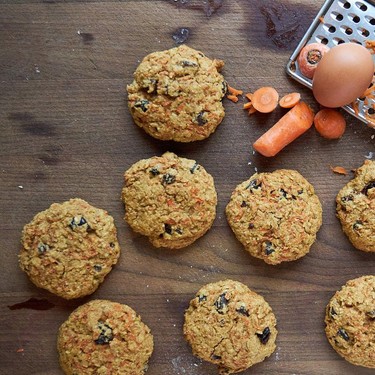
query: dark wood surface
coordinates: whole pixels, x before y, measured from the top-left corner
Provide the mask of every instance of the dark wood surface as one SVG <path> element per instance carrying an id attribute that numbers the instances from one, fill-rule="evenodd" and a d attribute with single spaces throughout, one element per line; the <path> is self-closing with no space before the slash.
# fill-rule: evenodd
<path id="1" fill-rule="evenodd" d="M 250 117 L 241 109 L 245 99 L 236 104 L 225 99 L 226 117 L 215 133 L 208 140 L 187 144 L 157 141 L 136 127 L 127 109 L 125 89 L 139 61 L 148 53 L 177 46 L 173 36 L 182 28 L 188 28 L 190 33 L 186 43 L 209 56 L 225 60 L 224 76 L 232 86 L 250 92 L 263 85 L 273 86 L 282 94 L 297 90 L 314 109 L 318 108 L 310 91 L 289 78 L 284 71 L 287 61 L 324 1 L 262 1 L 230 0 L 140 1 L 0 0 L 0 218 L 0 243 L 1 261 L 0 284 L 0 374 L 61 374 L 55 347 L 58 327 L 78 305 L 95 298 L 104 298 L 128 304 L 136 310 L 151 328 L 155 338 L 155 348 L 148 371 L 149 375 L 216 374 L 216 368 L 195 358 L 182 336 L 183 313 L 194 293 L 206 283 L 228 278 L 241 281 L 265 297 L 273 308 L 278 320 L 277 350 L 270 358 L 248 370 L 245 374 L 371 374 L 370 370 L 353 366 L 339 357 L 329 345 L 324 334 L 324 309 L 333 293 L 349 279 L 374 272 L 374 255 L 355 250 L 343 234 L 335 214 L 335 197 L 338 191 L 354 175 L 343 176 L 332 173 L 330 166 L 343 166 L 349 171 L 360 166 L 375 150 L 374 131 L 347 114 L 347 131 L 341 140 L 325 141 L 312 129 L 274 158 L 267 159 L 252 152 L 252 143 L 286 111 L 279 109 L 268 115 L 257 114 Z M 18 267 L 21 229 L 38 212 L 45 209 L 53 202 L 61 202 L 72 197 L 80 197 L 112 214 L 116 221 L 122 253 L 117 265 L 96 293 L 82 300 L 66 301 L 35 287 Z M 153 248 L 146 239 L 132 232 L 123 220 L 124 210 L 120 197 L 124 171 L 139 159 L 161 154 L 168 150 L 198 161 L 214 176 L 219 200 L 214 226 L 205 236 L 186 249 L 171 251 Z M 301 260 L 273 267 L 249 256 L 235 238 L 226 221 L 224 210 L 234 187 L 257 171 L 271 171 L 280 168 L 297 169 L 314 185 L 323 205 L 323 225 L 309 254 Z M 24 308 L 9 308 L 35 297 L 43 301 Z"/>

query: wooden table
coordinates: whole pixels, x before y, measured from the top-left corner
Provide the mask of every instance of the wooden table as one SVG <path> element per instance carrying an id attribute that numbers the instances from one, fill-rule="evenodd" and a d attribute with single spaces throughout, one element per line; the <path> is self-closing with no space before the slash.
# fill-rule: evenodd
<path id="1" fill-rule="evenodd" d="M 349 279 L 374 272 L 374 255 L 355 250 L 342 232 L 335 214 L 335 197 L 339 189 L 353 177 L 352 171 L 346 176 L 333 173 L 329 166 L 342 166 L 349 171 L 360 166 L 375 150 L 374 131 L 346 113 L 347 127 L 345 135 L 339 141 L 327 141 L 311 129 L 274 158 L 265 158 L 252 152 L 253 141 L 286 112 L 280 108 L 268 115 L 256 114 L 250 117 L 241 109 L 246 100 L 241 98 L 237 105 L 225 99 L 226 117 L 215 133 L 208 140 L 187 144 L 157 141 L 135 126 L 127 108 L 125 88 L 140 60 L 148 53 L 174 47 L 181 28 L 190 30 L 186 43 L 209 56 L 225 60 L 224 74 L 230 85 L 249 92 L 266 85 L 275 87 L 281 95 L 296 90 L 315 110 L 319 109 L 310 91 L 285 75 L 285 67 L 289 57 L 322 5 L 322 1 L 188 0 L 182 1 L 0 0 L 0 213 L 0 247 L 2 271 L 0 275 L 0 374 L 61 374 L 55 344 L 58 327 L 77 306 L 92 299 L 103 298 L 125 303 L 134 308 L 151 328 L 155 338 L 155 348 L 148 371 L 149 375 L 176 374 L 216 374 L 216 368 L 194 357 L 182 336 L 183 314 L 195 292 L 205 283 L 231 278 L 243 282 L 266 298 L 277 316 L 279 333 L 276 352 L 264 362 L 245 372 L 249 374 L 371 374 L 371 370 L 353 366 L 339 357 L 326 341 L 323 322 L 325 307 L 333 293 Z M 66 301 L 34 286 L 19 268 L 17 262 L 22 228 L 38 212 L 45 209 L 53 202 L 61 202 L 72 197 L 81 197 L 96 206 L 108 210 L 115 219 L 122 251 L 120 261 L 95 294 L 81 300 Z M 213 228 L 192 246 L 178 251 L 156 249 L 143 237 L 132 232 L 123 220 L 124 208 L 120 198 L 124 171 L 139 159 L 161 154 L 167 150 L 198 161 L 213 175 L 218 193 L 217 215 Z M 315 187 L 323 206 L 323 224 L 310 253 L 301 260 L 277 266 L 270 266 L 250 256 L 235 238 L 226 221 L 224 210 L 234 187 L 257 171 L 272 171 L 279 168 L 298 169 Z M 13 306 L 31 298 L 39 299 L 35 305 Z"/>

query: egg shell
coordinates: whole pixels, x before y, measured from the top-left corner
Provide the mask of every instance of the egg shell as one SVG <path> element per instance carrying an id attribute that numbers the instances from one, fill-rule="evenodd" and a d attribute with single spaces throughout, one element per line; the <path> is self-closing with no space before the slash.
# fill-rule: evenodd
<path id="1" fill-rule="evenodd" d="M 334 47 L 327 53 L 323 56 L 316 69 L 313 80 L 313 93 L 315 98 L 321 105 L 331 108 L 340 107 L 351 103 L 361 96 L 369 86 L 372 81 L 374 73 L 374 64 L 372 56 L 368 50 L 362 46 L 356 43 L 344 43 Z"/>

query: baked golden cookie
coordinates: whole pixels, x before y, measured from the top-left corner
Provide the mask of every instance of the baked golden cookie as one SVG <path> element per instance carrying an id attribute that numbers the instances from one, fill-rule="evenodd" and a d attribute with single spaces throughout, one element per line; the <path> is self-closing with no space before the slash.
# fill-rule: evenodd
<path id="1" fill-rule="evenodd" d="M 111 375 L 140 375 L 145 373 L 148 361 L 153 351 L 153 337 L 149 329 L 133 309 L 126 305 L 106 300 L 93 300 L 77 308 L 61 326 L 59 330 L 57 345 L 61 367 L 67 375 L 96 375 L 100 374 Z"/>
<path id="2" fill-rule="evenodd" d="M 354 247 L 360 250 L 368 252 L 375 252 L 375 161 L 370 160 L 366 160 L 362 166 L 356 170 L 355 178 L 349 182 L 341 189 L 336 198 L 336 202 L 337 216 L 340 221 L 344 232 Z"/>
<path id="3" fill-rule="evenodd" d="M 125 172 L 125 185 L 122 192 L 122 198 L 125 205 L 125 219 L 134 231 L 146 236 L 155 247 L 165 247 L 173 249 L 181 248 L 189 245 L 206 233 L 213 223 L 216 213 L 217 196 L 212 176 L 200 165 L 196 161 L 179 157 L 172 153 L 168 152 L 159 157 L 155 157 L 138 161 Z"/>
<path id="4" fill-rule="evenodd" d="M 227 218 L 230 225 L 237 238 L 252 256 L 262 259 L 267 263 L 274 265 L 286 261 L 293 261 L 307 254 L 316 237 L 318 231 L 322 223 L 322 207 L 312 185 L 297 171 L 281 169 L 270 173 L 256 173 L 246 181 L 238 185 L 232 194 L 226 209 Z"/>
<path id="5" fill-rule="evenodd" d="M 19 256 L 20 268 L 26 272 L 33 283 L 37 286 L 45 289 L 61 297 L 68 299 L 76 298 L 88 295 L 95 291 L 118 260 L 120 249 L 117 239 L 117 233 L 113 218 L 104 210 L 93 207 L 84 200 L 75 198 L 63 203 L 54 203 L 48 209 L 37 214 L 29 224 L 25 225 L 22 234 L 22 249 Z"/>
<path id="6" fill-rule="evenodd" d="M 216 364 L 220 374 L 230 374 L 243 371 L 253 365 L 262 361 L 273 353 L 276 347 L 275 340 L 277 335 L 276 324 L 276 319 L 269 304 L 259 295 L 240 282 L 229 280 L 208 284 L 201 288 L 190 302 L 189 308 L 185 311 L 185 319 L 183 330 L 186 339 L 191 346 L 194 354 L 204 360 Z"/>
<path id="7" fill-rule="evenodd" d="M 188 142 L 205 139 L 213 132 L 221 122 L 225 114 L 222 100 L 227 90 L 227 86 L 223 77 L 219 72 L 224 65 L 224 61 L 208 59 L 204 54 L 185 45 L 182 45 L 171 49 L 152 53 L 146 56 L 135 71 L 133 83 L 127 86 L 128 96 L 128 106 L 136 124 L 155 138 L 163 140 L 172 140 L 180 142 Z"/>
<path id="8" fill-rule="evenodd" d="M 326 326 L 325 330 L 329 342 L 339 355 L 340 355 L 352 364 L 371 368 L 375 368 L 375 275 L 370 275 L 357 278 L 349 281 L 338 291 L 334 295 L 327 306 L 325 320 Z"/>

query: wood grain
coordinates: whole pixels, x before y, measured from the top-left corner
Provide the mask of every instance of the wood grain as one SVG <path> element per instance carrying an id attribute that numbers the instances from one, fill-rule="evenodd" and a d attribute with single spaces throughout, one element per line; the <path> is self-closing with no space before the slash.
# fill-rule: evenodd
<path id="1" fill-rule="evenodd" d="M 281 108 L 268 115 L 257 114 L 249 118 L 241 108 L 244 100 L 236 104 L 225 100 L 226 117 L 215 133 L 207 140 L 190 144 L 156 141 L 135 126 L 127 109 L 125 89 L 138 63 L 147 53 L 176 46 L 173 37 L 181 27 L 189 29 L 188 44 L 209 56 L 225 60 L 224 76 L 232 86 L 250 91 L 264 85 L 272 85 L 282 94 L 297 90 L 314 109 L 318 109 L 310 91 L 286 76 L 285 67 L 289 57 L 320 8 L 322 1 L 221 1 L 217 0 L 157 1 L 76 1 L 0 0 L 0 213 L 0 246 L 2 269 L 0 276 L 0 374 L 61 374 L 55 347 L 57 329 L 75 307 L 94 298 L 107 298 L 133 306 L 151 328 L 155 338 L 155 350 L 148 370 L 149 375 L 216 374 L 216 368 L 194 357 L 182 336 L 183 313 L 194 294 L 203 284 L 227 278 L 239 280 L 264 296 L 272 306 L 278 319 L 277 351 L 268 359 L 244 374 L 371 374 L 370 370 L 353 366 L 341 359 L 328 344 L 324 332 L 324 309 L 333 293 L 349 279 L 374 272 L 374 255 L 356 251 L 345 237 L 335 216 L 335 197 L 338 191 L 353 175 L 343 176 L 332 173 L 330 166 L 342 166 L 349 170 L 356 168 L 375 151 L 374 131 L 347 114 L 347 132 L 339 141 L 325 141 L 312 129 L 274 158 L 268 159 L 252 153 L 251 144 L 285 112 Z M 17 265 L 21 229 L 34 215 L 54 202 L 63 201 L 72 197 L 80 197 L 97 206 L 108 210 L 116 219 L 122 251 L 121 260 L 95 294 L 82 300 L 65 301 L 33 286 Z M 213 175 L 219 198 L 216 220 L 212 229 L 191 247 L 178 251 L 154 249 L 146 239 L 132 232 L 123 220 L 124 209 L 120 199 L 124 171 L 137 160 L 161 154 L 168 150 L 198 161 Z M 235 238 L 227 224 L 224 210 L 234 187 L 257 171 L 271 171 L 278 168 L 297 169 L 314 185 L 323 205 L 323 225 L 309 255 L 295 262 L 273 267 L 249 256 Z M 46 310 L 24 309 L 11 310 L 9 306 L 26 301 L 32 297 L 46 300 L 54 306 Z"/>

